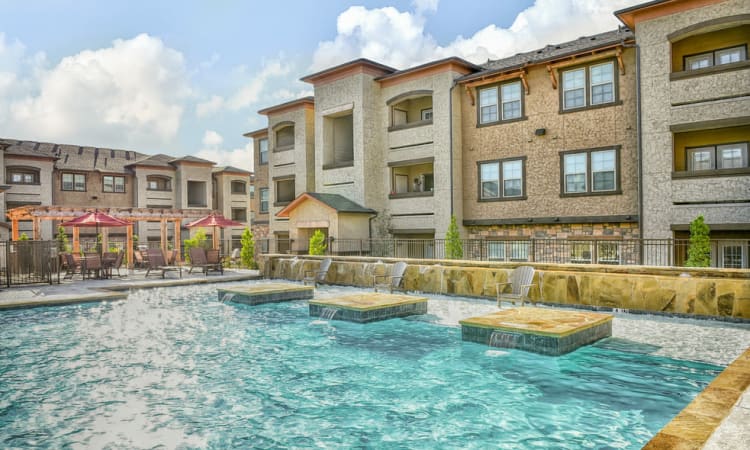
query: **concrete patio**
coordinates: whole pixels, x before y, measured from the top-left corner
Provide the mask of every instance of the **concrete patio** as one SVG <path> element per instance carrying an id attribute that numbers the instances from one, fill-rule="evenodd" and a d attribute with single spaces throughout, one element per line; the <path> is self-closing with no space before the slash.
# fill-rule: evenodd
<path id="1" fill-rule="evenodd" d="M 104 300 L 126 299 L 129 290 L 137 289 L 225 282 L 233 282 L 258 279 L 262 278 L 257 270 L 235 269 L 225 269 L 223 274 L 213 273 L 206 275 L 199 271 L 191 273 L 185 268 L 182 272 L 182 278 L 175 272 L 167 272 L 165 279 L 158 275 L 152 275 L 145 278 L 146 270 L 133 270 L 121 269 L 122 277 L 114 277 L 110 279 L 90 279 L 82 280 L 78 275 L 72 280 L 63 280 L 61 275 L 60 284 L 41 284 L 18 286 L 0 289 L 0 310 L 6 309 L 68 304 Z"/>

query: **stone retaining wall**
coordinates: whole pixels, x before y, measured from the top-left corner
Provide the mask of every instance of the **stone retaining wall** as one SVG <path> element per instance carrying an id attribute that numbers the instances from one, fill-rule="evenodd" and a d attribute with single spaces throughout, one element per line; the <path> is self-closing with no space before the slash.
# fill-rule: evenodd
<path id="1" fill-rule="evenodd" d="M 666 268 L 662 267 L 553 264 L 530 264 L 536 268 L 534 284 L 528 296 L 533 300 L 554 304 L 627 309 L 638 311 L 730 318 L 750 321 L 750 270 Z M 466 261 L 406 260 L 409 264 L 404 275 L 403 286 L 406 290 L 451 295 L 494 298 L 496 294 L 495 283 L 506 282 L 516 264 Z M 389 273 L 394 260 L 356 257 L 335 257 L 325 281 L 331 284 L 372 287 L 373 276 Z M 293 259 L 286 255 L 262 255 L 261 271 L 266 277 L 301 280 L 305 270 L 317 269 L 321 257 L 307 256 Z"/>

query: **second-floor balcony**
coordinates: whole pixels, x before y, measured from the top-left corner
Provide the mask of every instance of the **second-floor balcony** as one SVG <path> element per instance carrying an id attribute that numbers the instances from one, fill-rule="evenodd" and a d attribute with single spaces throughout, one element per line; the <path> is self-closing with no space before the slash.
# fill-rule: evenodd
<path id="1" fill-rule="evenodd" d="M 389 196 L 390 199 L 408 198 L 417 197 L 433 196 L 435 183 L 434 179 L 433 162 L 433 158 L 424 158 L 426 159 L 391 163 L 391 188 Z"/>

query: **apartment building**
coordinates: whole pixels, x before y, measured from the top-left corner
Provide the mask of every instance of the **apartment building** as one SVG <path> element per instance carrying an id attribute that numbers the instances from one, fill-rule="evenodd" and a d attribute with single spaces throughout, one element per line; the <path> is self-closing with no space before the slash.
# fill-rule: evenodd
<path id="1" fill-rule="evenodd" d="M 88 147 L 28 141 L 0 140 L 2 155 L 1 185 L 5 185 L 2 207 L 4 220 L 6 210 L 21 206 L 36 205 L 42 206 L 144 208 L 160 210 L 193 210 L 207 213 L 216 209 L 227 217 L 245 218 L 241 222 L 248 222 L 250 172 L 231 167 L 215 167 L 213 162 L 191 156 L 179 158 L 161 154 L 149 155 L 127 150 Z M 161 222 L 138 222 L 134 232 L 140 236 L 141 242 L 161 240 Z M 53 239 L 57 224 L 53 220 L 40 223 L 39 239 Z M 242 230 L 229 229 L 224 231 L 224 239 L 238 238 Z M 20 230 L 31 236 L 31 222 L 20 222 Z M 173 228 L 168 230 L 168 238 L 172 239 L 175 234 Z M 180 236 L 189 236 L 190 230 L 184 229 Z M 82 236 L 93 233 L 84 229 Z"/>
<path id="2" fill-rule="evenodd" d="M 702 214 L 711 229 L 711 238 L 722 240 L 712 251 L 714 265 L 721 267 L 747 268 L 750 237 L 750 164 L 748 158 L 748 144 L 750 140 L 750 62 L 747 57 L 750 40 L 750 3 L 743 0 L 709 1 L 684 0 L 649 2 L 616 12 L 617 17 L 634 31 L 640 54 L 641 71 L 642 183 L 643 188 L 642 225 L 644 238 L 686 238 L 689 234 L 689 222 Z M 684 255 L 677 254 L 674 262 L 679 265 Z"/>
<path id="3" fill-rule="evenodd" d="M 640 237 L 637 191 L 636 56 L 633 33 L 626 29 L 618 29 L 482 64 L 483 70 L 458 79 L 461 93 L 462 169 L 463 224 L 468 238 L 488 240 L 487 257 L 493 260 L 528 260 L 531 240 L 551 238 L 575 241 L 568 256 L 578 262 L 619 262 L 622 256 L 618 241 Z"/>
<path id="4" fill-rule="evenodd" d="M 268 128 L 264 128 L 246 133 L 242 135 L 253 140 L 253 159 L 254 163 L 253 184 L 253 194 L 250 208 L 253 213 L 251 224 L 254 237 L 260 251 L 266 252 L 271 250 L 267 247 L 269 240 L 272 236 L 269 231 L 270 216 L 269 211 L 270 207 L 269 182 L 268 172 L 269 164 L 269 155 L 268 132 Z"/>
<path id="5" fill-rule="evenodd" d="M 460 198 L 452 187 L 460 184 L 460 152 L 452 151 L 460 141 L 460 129 L 450 126 L 456 113 L 449 105 L 458 102 L 460 94 L 453 88 L 454 80 L 480 68 L 458 58 L 449 58 L 401 71 L 364 59 L 359 59 L 304 77 L 314 88 L 315 96 L 264 109 L 259 112 L 268 116 L 269 128 L 245 134 L 254 139 L 258 164 L 256 179 L 259 197 L 259 221 L 268 210 L 270 234 L 275 237 L 290 238 L 293 251 L 304 250 L 313 231 L 320 228 L 330 237 L 338 240 L 395 237 L 428 238 L 444 238 L 452 213 L 461 215 Z M 290 136 L 294 128 L 294 145 L 278 145 L 284 134 Z M 264 187 L 261 167 L 266 164 L 268 173 Z M 271 199 L 273 207 L 263 208 L 270 203 L 265 198 Z"/>

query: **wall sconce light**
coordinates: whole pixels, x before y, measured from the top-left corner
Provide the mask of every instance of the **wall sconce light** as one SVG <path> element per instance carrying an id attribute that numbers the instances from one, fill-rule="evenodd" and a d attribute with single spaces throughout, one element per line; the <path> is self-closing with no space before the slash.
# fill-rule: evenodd
<path id="1" fill-rule="evenodd" d="M 539 128 L 535 130 L 534 134 L 537 136 L 542 136 L 546 134 L 546 129 L 544 128 Z"/>

